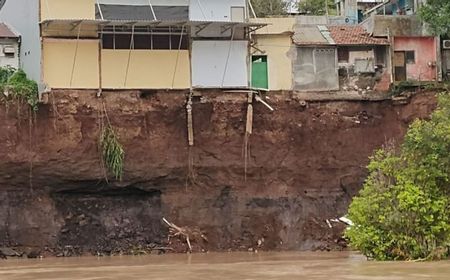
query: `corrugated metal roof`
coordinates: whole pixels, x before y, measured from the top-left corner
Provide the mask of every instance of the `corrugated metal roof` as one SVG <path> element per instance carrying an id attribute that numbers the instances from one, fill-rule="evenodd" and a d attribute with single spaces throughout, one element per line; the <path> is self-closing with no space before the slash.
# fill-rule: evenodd
<path id="1" fill-rule="evenodd" d="M 226 26 L 245 27 L 260 27 L 265 26 L 268 24 L 261 22 L 241 22 L 221 21 L 215 21 L 201 20 L 197 20 L 195 21 L 188 21 L 187 24 L 192 26 L 199 25 L 207 24 L 216 25 Z"/>
<path id="2" fill-rule="evenodd" d="M 189 26 L 198 26 L 207 24 L 212 25 L 243 27 L 259 27 L 268 25 L 264 23 L 250 22 L 240 22 L 218 21 L 187 21 L 165 20 L 164 21 L 158 20 L 110 20 L 88 19 L 46 19 L 39 24 L 44 25 L 76 25 L 74 24 L 93 25 L 101 26 L 108 25 L 114 25 L 118 26 L 122 25 L 147 26 L 180 26 L 184 25 Z"/>
<path id="3" fill-rule="evenodd" d="M 317 25 L 296 25 L 295 28 L 295 32 L 293 38 L 293 42 L 298 45 L 331 45 L 332 43 L 325 38 L 323 34 L 323 29 L 321 33 L 321 31 Z"/>
<path id="4" fill-rule="evenodd" d="M 139 6 L 141 5 L 118 5 L 100 4 L 100 10 L 96 4 L 96 19 L 115 20 L 158 20 L 162 21 L 166 20 L 187 21 L 189 18 L 189 6 L 153 6 L 153 12 L 149 5 Z M 154 11 L 156 18 L 152 15 Z"/>
<path id="5" fill-rule="evenodd" d="M 0 23 L 0 38 L 19 38 L 20 36 L 13 31 L 8 25 L 4 23 Z"/>
<path id="6" fill-rule="evenodd" d="M 328 29 L 327 26 L 321 25 L 318 26 L 318 27 L 322 35 L 327 41 L 330 44 L 335 44 L 335 42 Z"/>

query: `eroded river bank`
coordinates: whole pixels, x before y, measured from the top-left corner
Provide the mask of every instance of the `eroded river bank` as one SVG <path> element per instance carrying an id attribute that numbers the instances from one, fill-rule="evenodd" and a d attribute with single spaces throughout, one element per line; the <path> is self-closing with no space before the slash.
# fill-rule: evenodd
<path id="1" fill-rule="evenodd" d="M 450 273 L 450 262 L 387 262 L 383 263 L 367 261 L 363 256 L 350 252 L 312 253 L 302 253 L 289 252 L 285 253 L 217 253 L 185 255 L 171 255 L 136 257 L 129 256 L 96 258 L 92 257 L 74 258 L 52 258 L 37 260 L 11 259 L 0 263 L 0 279 L 16 280 L 39 279 L 63 279 L 68 280 L 81 279 L 88 280 L 143 279 L 174 280 L 181 279 L 185 280 L 212 279 L 241 279 L 256 280 L 271 279 L 275 280 L 292 279 L 350 279 L 354 280 L 391 279 L 399 280 L 408 279 L 420 279 L 447 280 Z"/>
<path id="2" fill-rule="evenodd" d="M 204 91 L 192 104 L 194 146 L 188 146 L 186 94 L 182 92 L 141 92 L 137 91 L 103 92 L 103 98 L 97 98 L 97 91 L 60 90 L 49 93 L 47 104 L 42 104 L 32 119 L 24 106 L 0 106 L 0 149 L 0 246 L 33 255 L 61 256 L 133 254 L 136 250 L 152 251 L 156 247 L 169 247 L 169 252 L 187 252 L 186 241 L 173 238 L 168 243 L 169 227 L 161 221 L 165 218 L 176 225 L 196 230 L 207 238 L 192 238 L 192 251 L 197 252 L 247 251 L 256 248 L 261 251 L 341 250 L 343 245 L 341 237 L 344 226 L 334 225 L 331 229 L 325 221 L 346 215 L 351 198 L 359 191 L 366 177 L 369 156 L 386 143 L 401 140 L 409 124 L 417 118 L 427 118 L 436 106 L 435 93 L 421 93 L 401 102 L 390 100 L 378 101 L 300 101 L 291 93 L 270 93 L 268 101 L 275 111 L 271 111 L 259 102 L 254 102 L 252 134 L 248 137 L 247 126 L 248 97 L 246 93 Z M 106 180 L 99 149 L 100 126 L 106 110 L 125 150 L 123 181 Z"/>

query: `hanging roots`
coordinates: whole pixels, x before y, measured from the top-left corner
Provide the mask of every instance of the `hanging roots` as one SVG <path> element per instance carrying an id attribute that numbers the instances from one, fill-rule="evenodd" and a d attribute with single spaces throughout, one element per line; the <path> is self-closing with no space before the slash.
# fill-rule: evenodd
<path id="1" fill-rule="evenodd" d="M 109 123 L 103 129 L 100 140 L 100 144 L 102 152 L 103 160 L 106 167 L 110 172 L 112 172 L 117 180 L 121 180 L 122 179 L 124 160 L 125 153 L 123 148 L 113 128 Z"/>

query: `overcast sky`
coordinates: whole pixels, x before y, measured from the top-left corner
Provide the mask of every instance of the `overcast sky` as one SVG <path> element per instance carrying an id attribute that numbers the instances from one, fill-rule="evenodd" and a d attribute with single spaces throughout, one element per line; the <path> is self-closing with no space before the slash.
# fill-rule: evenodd
<path id="1" fill-rule="evenodd" d="M 290 3 L 292 5 L 290 5 L 291 7 L 289 11 L 290 12 L 295 12 L 299 11 L 297 9 L 297 3 L 301 1 L 299 0 L 285 0 L 285 1 Z"/>

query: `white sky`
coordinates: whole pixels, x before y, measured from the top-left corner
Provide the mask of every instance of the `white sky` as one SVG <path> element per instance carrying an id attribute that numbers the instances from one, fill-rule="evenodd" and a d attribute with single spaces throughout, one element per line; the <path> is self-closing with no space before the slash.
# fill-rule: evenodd
<path id="1" fill-rule="evenodd" d="M 285 0 L 285 1 L 290 3 L 291 4 L 290 7 L 289 12 L 298 12 L 298 8 L 297 10 L 298 4 L 301 0 Z"/>

